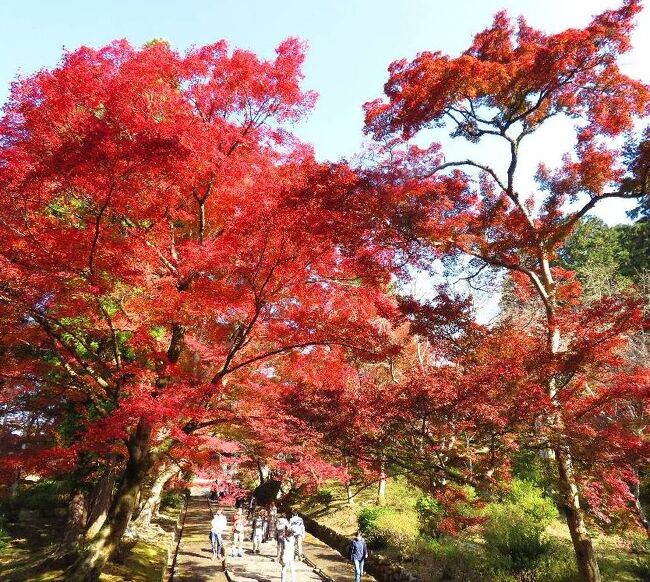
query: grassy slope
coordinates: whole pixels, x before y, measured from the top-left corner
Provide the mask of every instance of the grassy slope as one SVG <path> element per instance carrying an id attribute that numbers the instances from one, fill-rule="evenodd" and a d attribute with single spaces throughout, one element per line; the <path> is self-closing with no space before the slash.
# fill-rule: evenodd
<path id="1" fill-rule="evenodd" d="M 319 502 L 319 495 L 303 500 L 299 507 L 306 514 L 312 517 L 322 524 L 350 537 L 357 531 L 357 515 L 362 508 L 376 505 L 377 497 L 377 487 L 373 486 L 360 492 L 355 499 L 355 504 L 351 506 L 346 503 L 345 490 L 336 484 L 332 484 L 326 488 L 333 493 L 332 501 L 327 503 Z M 637 574 L 634 566 L 635 557 L 627 550 L 625 540 L 615 535 L 597 535 L 594 541 L 604 580 L 620 582 L 644 582 Z M 401 512 L 410 521 L 415 512 L 415 503 L 419 492 L 400 480 L 390 479 L 387 484 L 385 507 L 389 507 Z M 420 550 L 411 562 L 404 565 L 415 573 L 419 573 L 423 580 L 429 580 L 432 572 L 435 568 L 433 562 L 436 558 L 431 554 L 427 555 L 426 546 L 420 546 Z M 570 548 L 570 537 L 565 521 L 555 520 L 547 530 L 550 536 Z M 383 555 L 396 558 L 398 553 L 391 547 L 381 551 Z M 480 539 L 474 540 L 480 544 Z"/>

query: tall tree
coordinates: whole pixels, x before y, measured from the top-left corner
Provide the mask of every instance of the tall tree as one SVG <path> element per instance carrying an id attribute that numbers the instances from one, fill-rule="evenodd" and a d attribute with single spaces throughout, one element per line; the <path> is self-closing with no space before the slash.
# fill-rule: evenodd
<path id="1" fill-rule="evenodd" d="M 315 95 L 300 88 L 303 45 L 291 38 L 279 45 L 275 59 L 266 61 L 247 51 L 230 50 L 224 41 L 179 54 L 160 41 L 136 50 L 123 40 L 97 50 L 83 48 L 65 55 L 60 65 L 15 84 L 0 124 L 0 301 L 2 305 L 3 400 L 15 408 L 17 417 L 34 409 L 44 427 L 37 447 L 3 459 L 3 464 L 49 474 L 75 469 L 85 479 L 98 459 L 120 474 L 103 522 L 69 576 L 73 579 L 96 580 L 134 513 L 140 491 L 162 466 L 166 454 L 181 451 L 210 430 L 236 423 L 247 429 L 246 399 L 259 397 L 250 387 L 255 378 L 265 377 L 280 356 L 321 344 L 371 354 L 383 346 L 375 320 L 393 306 L 383 298 L 388 279 L 383 256 L 374 254 L 370 239 L 350 236 L 353 230 L 343 212 L 327 203 L 328 194 L 343 188 L 356 176 L 344 166 L 317 165 L 309 147 L 298 142 L 282 125 L 300 119 L 313 105 Z M 364 285 L 339 285 L 362 276 Z"/>
<path id="2" fill-rule="evenodd" d="M 534 293 L 546 313 L 539 348 L 545 354 L 544 379 L 549 408 L 543 420 L 555 436 L 550 441 L 555 456 L 564 509 L 582 579 L 595 582 L 600 576 L 581 501 L 587 491 L 575 469 L 574 452 L 576 447 L 567 395 L 588 397 L 586 391 L 570 381 L 580 376 L 578 367 L 566 377 L 555 366 L 593 341 L 589 354 L 606 338 L 619 337 L 623 322 L 638 319 L 637 305 L 616 300 L 600 305 L 601 319 L 576 307 L 576 288 L 569 273 L 551 267 L 559 247 L 582 217 L 603 199 L 639 198 L 649 193 L 647 133 L 634 138 L 635 121 L 648 112 L 648 87 L 622 74 L 616 60 L 630 48 L 629 35 L 641 4 L 636 0 L 627 0 L 621 8 L 597 15 L 587 27 L 548 35 L 532 28 L 521 18 L 515 26 L 504 12 L 496 15 L 493 25 L 477 35 L 469 49 L 457 57 L 424 51 L 412 61 L 395 61 L 389 68 L 390 77 L 385 86 L 386 100 L 379 99 L 366 105 L 367 130 L 393 153 L 378 173 L 386 184 L 387 200 L 396 206 L 394 223 L 413 243 L 423 245 L 431 256 L 464 256 L 512 273 L 520 287 Z M 574 123 L 576 146 L 555 170 L 540 163 L 537 175 L 539 190 L 531 194 L 520 190 L 521 154 L 534 135 L 552 119 L 562 117 Z M 441 124 L 450 128 L 453 136 L 491 149 L 502 143 L 507 153 L 500 168 L 480 158 L 446 160 L 438 143 L 423 149 L 410 145 L 400 155 L 398 146 L 415 135 L 427 136 L 421 131 Z M 622 148 L 614 138 L 628 134 L 629 144 Z M 577 206 L 566 208 L 569 201 L 577 202 Z"/>

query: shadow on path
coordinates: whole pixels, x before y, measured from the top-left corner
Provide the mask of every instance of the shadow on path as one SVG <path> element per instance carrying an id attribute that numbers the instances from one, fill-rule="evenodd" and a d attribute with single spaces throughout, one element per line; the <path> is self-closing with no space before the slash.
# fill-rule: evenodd
<path id="1" fill-rule="evenodd" d="M 195 494 L 188 498 L 188 508 L 177 556 L 176 566 L 172 582 L 227 582 L 221 560 L 213 560 L 209 542 L 210 520 L 217 505 L 209 503 L 205 495 Z M 280 582 L 280 565 L 275 559 L 277 549 L 274 541 L 263 543 L 259 554 L 253 554 L 250 538 L 250 528 L 246 530 L 244 546 L 244 557 L 230 557 L 232 546 L 232 535 L 231 531 L 233 507 L 224 507 L 229 526 L 224 535 L 224 543 L 226 554 L 225 564 L 232 582 Z M 354 582 L 354 576 L 351 564 L 336 551 L 307 533 L 304 545 L 305 556 L 335 582 Z M 323 578 L 305 562 L 295 562 L 296 582 L 322 582 Z M 364 575 L 364 582 L 375 582 L 373 578 Z"/>

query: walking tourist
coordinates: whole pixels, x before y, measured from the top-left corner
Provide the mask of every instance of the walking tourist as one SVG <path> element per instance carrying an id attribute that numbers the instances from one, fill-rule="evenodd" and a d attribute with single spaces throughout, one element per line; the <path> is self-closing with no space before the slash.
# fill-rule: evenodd
<path id="1" fill-rule="evenodd" d="M 225 551 L 223 545 L 223 532 L 227 526 L 227 518 L 223 513 L 221 508 L 217 508 L 211 522 L 210 541 L 213 555 L 213 559 L 225 556 Z"/>
<path id="2" fill-rule="evenodd" d="M 252 548 L 254 553 L 259 554 L 264 534 L 264 523 L 262 515 L 256 515 L 253 520 L 252 525 Z"/>
<path id="3" fill-rule="evenodd" d="M 245 519 L 243 513 L 243 509 L 239 508 L 234 516 L 233 525 L 233 545 L 231 554 L 234 558 L 236 554 L 240 557 L 243 556 L 243 543 L 245 524 Z"/>
<path id="4" fill-rule="evenodd" d="M 255 513 L 256 508 L 257 504 L 256 499 L 254 493 L 249 500 L 248 513 L 248 519 L 252 518 Z"/>
<path id="5" fill-rule="evenodd" d="M 279 561 L 281 568 L 281 582 L 288 582 L 288 575 L 291 574 L 291 582 L 295 582 L 295 538 L 292 531 L 287 526 L 282 532 L 281 531 L 278 538 L 279 548 Z"/>
<path id="6" fill-rule="evenodd" d="M 297 551 L 298 559 L 302 561 L 303 557 L 303 542 L 305 534 L 305 528 L 303 519 L 298 515 L 296 511 L 292 511 L 292 516 L 289 522 L 289 526 L 295 539 L 296 551 Z"/>
<path id="7" fill-rule="evenodd" d="M 268 519 L 268 525 L 265 540 L 268 541 L 276 539 L 277 535 L 277 526 L 278 514 L 276 505 L 273 502 L 269 510 Z"/>
<path id="8" fill-rule="evenodd" d="M 277 555 L 277 559 L 281 558 L 280 557 L 281 549 L 281 539 L 286 529 L 289 528 L 289 521 L 284 513 L 282 514 L 277 521 L 276 543 Z"/>
<path id="9" fill-rule="evenodd" d="M 350 558 L 354 565 L 355 577 L 355 582 L 360 582 L 363 575 L 364 562 L 368 557 L 368 552 L 366 543 L 362 536 L 362 532 L 358 531 L 356 536 L 352 541 Z"/>

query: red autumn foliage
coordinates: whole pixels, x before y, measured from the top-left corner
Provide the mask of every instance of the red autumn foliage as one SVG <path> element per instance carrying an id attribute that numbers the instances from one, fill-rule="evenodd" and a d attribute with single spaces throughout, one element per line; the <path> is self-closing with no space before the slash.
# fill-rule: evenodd
<path id="1" fill-rule="evenodd" d="M 644 403 L 647 396 L 647 370 L 628 369 L 622 356 L 627 337 L 643 327 L 639 302 L 627 297 L 610 297 L 589 306 L 582 301 L 581 289 L 573 274 L 553 266 L 557 251 L 577 222 L 601 200 L 648 196 L 647 132 L 637 131 L 637 122 L 648 113 L 650 89 L 619 71 L 618 58 L 630 49 L 629 36 L 640 2 L 627 0 L 621 8 L 597 15 L 585 29 L 571 29 L 551 35 L 533 29 L 521 18 L 515 25 L 505 13 L 498 13 L 491 27 L 476 35 L 471 46 L 457 58 L 425 51 L 412 61 L 400 60 L 390 65 L 384 98 L 366 104 L 366 131 L 384 144 L 385 160 L 375 171 L 377 184 L 384 182 L 385 202 L 393 208 L 391 224 L 423 268 L 432 258 L 468 260 L 470 268 L 505 271 L 518 299 L 528 304 L 528 317 L 510 317 L 465 343 L 467 355 L 450 354 L 447 365 L 460 376 L 450 384 L 464 396 L 452 411 L 468 413 L 470 424 L 460 416 L 467 444 L 481 438 L 492 443 L 472 450 L 484 459 L 507 453 L 508 447 L 529 447 L 554 451 L 559 488 L 583 580 L 599 580 L 598 568 L 584 522 L 584 501 L 600 519 L 624 507 L 634 512 L 632 493 L 637 468 L 649 460 L 643 441 L 645 426 Z M 520 157 L 538 129 L 557 116 L 571 121 L 575 131 L 575 146 L 556 169 L 540 163 L 537 175 L 539 191 L 533 196 L 522 190 Z M 423 145 L 431 127 L 445 127 L 455 136 L 489 149 L 501 141 L 508 154 L 492 166 L 479 157 L 448 161 L 440 144 Z M 417 332 L 428 333 L 440 318 L 432 307 L 411 300 L 405 304 Z M 466 478 L 489 468 L 470 460 L 470 450 L 458 440 L 454 445 L 467 458 L 460 474 Z M 429 398 L 437 404 L 448 389 L 442 381 Z M 402 413 L 416 415 L 422 406 L 402 407 Z M 472 402 L 472 386 L 482 386 L 477 402 Z M 433 442 L 448 445 L 451 435 L 441 435 Z M 412 147 L 407 141 L 417 135 L 421 147 Z M 477 336 L 469 327 L 456 335 Z M 598 476 L 608 471 L 611 476 L 604 483 Z M 433 425 L 445 423 L 444 415 Z"/>
<path id="2" fill-rule="evenodd" d="M 70 473 L 78 486 L 95 483 L 106 466 L 120 473 L 106 521 L 70 575 L 95 580 L 133 515 L 139 493 L 165 464 L 229 479 L 221 465 L 262 466 L 299 486 L 360 473 L 379 478 L 387 465 L 435 495 L 449 510 L 440 528 L 450 534 L 478 523 L 458 508 L 469 502 L 462 486 L 491 491 L 509 480 L 513 455 L 521 450 L 549 451 L 555 456 L 558 486 L 584 580 L 598 580 L 598 569 L 585 525 L 584 508 L 601 521 L 635 509 L 632 490 L 650 453 L 645 437 L 649 383 L 648 370 L 630 364 L 623 355 L 627 337 L 647 325 L 639 301 L 627 295 L 585 304 L 575 275 L 554 265 L 556 253 L 577 222 L 603 198 L 637 198 L 648 194 L 648 131 L 634 133 L 649 104 L 649 87 L 622 74 L 616 61 L 629 49 L 629 36 L 640 2 L 627 0 L 620 9 L 599 14 L 586 28 L 547 35 L 501 12 L 460 57 L 428 52 L 390 65 L 385 98 L 366 104 L 366 131 L 378 140 L 365 167 L 322 163 L 286 128 L 312 108 L 316 95 L 301 88 L 304 45 L 292 38 L 280 44 L 272 61 L 230 47 L 223 41 L 180 54 L 161 41 L 136 49 L 124 41 L 67 53 L 59 65 L 16 83 L 0 123 L 0 346 L 4 449 L 0 458 L 0 478 L 9 482 L 30 471 L 45 476 Z M 431 302 L 400 296 L 395 284 L 437 260 L 506 273 L 522 309 L 486 327 L 476 322 L 471 300 L 440 286 Z M 573 121 L 577 143 L 556 169 L 539 164 L 537 194 L 518 189 L 520 153 L 533 133 L 555 116 Z M 408 139 L 440 124 L 475 145 L 501 139 L 509 154 L 500 169 L 475 159 L 448 161 L 441 144 L 412 145 Z"/>
<path id="3" fill-rule="evenodd" d="M 354 186 L 355 175 L 343 165 L 321 164 L 282 124 L 302 118 L 316 97 L 300 87 L 303 45 L 292 38 L 278 46 L 276 58 L 267 62 L 241 49 L 230 52 L 225 41 L 180 55 L 160 41 L 136 50 L 123 40 L 98 50 L 83 48 L 65 55 L 59 67 L 16 83 L 0 125 L 1 238 L 0 242 L 3 370 L 3 405 L 17 419 L 29 417 L 42 425 L 30 447 L 12 451 L 0 461 L 8 468 L 47 475 L 74 469 L 79 479 L 92 479 L 91 459 L 118 466 L 124 473 L 106 523 L 79 569 L 94 577 L 124 530 L 133 509 L 134 493 L 163 455 L 185 457 L 192 465 L 201 467 L 214 430 L 244 439 L 279 433 L 276 448 L 291 441 L 291 432 L 278 415 L 270 415 L 259 386 L 285 355 L 314 346 L 336 346 L 375 359 L 384 349 L 380 321 L 396 308 L 384 295 L 391 252 L 373 247 L 370 239 L 356 238 L 343 209 L 327 202 Z M 303 468 L 316 458 L 306 447 Z"/>

